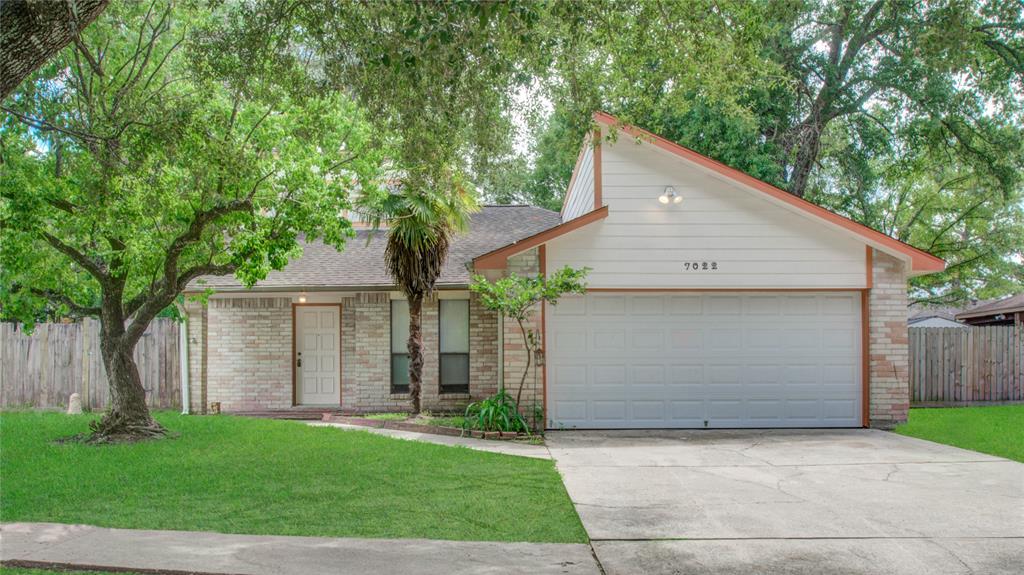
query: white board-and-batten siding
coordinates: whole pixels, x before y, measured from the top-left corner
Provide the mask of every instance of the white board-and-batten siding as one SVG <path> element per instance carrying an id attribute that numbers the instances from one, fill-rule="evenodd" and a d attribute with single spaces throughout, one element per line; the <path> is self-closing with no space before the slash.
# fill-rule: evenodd
<path id="1" fill-rule="evenodd" d="M 584 143 L 576 169 L 574 178 L 568 191 L 568 199 L 562 213 L 562 221 L 568 221 L 578 217 L 594 209 L 594 149 L 588 138 Z"/>
<path id="2" fill-rule="evenodd" d="M 800 288 L 855 289 L 866 288 L 866 245 L 821 223 L 788 210 L 763 197 L 645 143 L 621 136 L 617 142 L 604 142 L 602 152 L 602 203 L 610 208 L 607 218 L 550 241 L 547 246 L 547 269 L 552 270 L 566 266 L 591 268 L 587 282 L 590 288 L 796 289 Z M 591 162 L 579 170 L 563 220 L 585 213 L 584 204 L 593 200 L 593 168 Z M 680 204 L 661 204 L 658 199 L 668 185 L 684 198 Z M 575 188 L 589 171 L 589 194 Z M 592 162 L 593 153 L 590 149 L 585 161 Z"/>

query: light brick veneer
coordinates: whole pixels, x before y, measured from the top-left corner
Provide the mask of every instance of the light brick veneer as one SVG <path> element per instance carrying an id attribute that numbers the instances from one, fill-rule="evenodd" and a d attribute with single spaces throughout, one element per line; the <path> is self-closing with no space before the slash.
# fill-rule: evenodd
<path id="1" fill-rule="evenodd" d="M 211 402 L 219 401 L 223 411 L 278 409 L 291 407 L 293 402 L 291 355 L 292 322 L 291 299 L 279 297 L 254 297 L 250 298 L 211 298 L 207 307 L 196 301 L 186 303 L 189 321 L 190 403 L 192 413 L 206 413 Z M 390 294 L 385 291 L 347 294 L 342 299 L 342 409 L 360 413 L 409 410 L 408 394 L 390 394 Z M 433 297 L 424 303 L 423 324 L 425 363 L 421 407 L 433 411 L 462 411 L 468 403 L 495 393 L 497 389 L 497 314 L 481 307 L 476 296 L 470 296 L 470 394 L 440 394 L 438 371 L 438 299 Z"/>
<path id="2" fill-rule="evenodd" d="M 506 390 L 515 395 L 527 362 L 527 352 L 523 343 L 522 333 L 517 322 L 509 318 L 504 319 L 504 378 Z M 543 408 L 544 401 L 543 380 L 543 373 L 538 361 L 534 361 L 523 387 L 520 409 L 525 416 L 531 419 L 536 408 Z M 540 257 L 536 248 L 508 259 L 507 273 L 527 277 L 535 277 L 540 271 Z M 524 325 L 528 332 L 532 330 L 539 339 L 540 349 L 544 350 L 541 329 L 541 306 L 537 304 Z M 543 360 L 543 352 L 538 359 Z"/>
<path id="3" fill-rule="evenodd" d="M 903 262 L 876 250 L 873 254 L 873 287 L 868 291 L 869 333 L 870 426 L 878 428 L 889 428 L 907 420 L 909 405 L 909 379 L 906 270 Z"/>
<path id="4" fill-rule="evenodd" d="M 292 406 L 292 315 L 290 298 L 268 298 L 236 298 L 210 299 L 207 311 L 207 353 L 206 396 L 207 404 L 220 401 L 222 411 L 286 408 Z"/>

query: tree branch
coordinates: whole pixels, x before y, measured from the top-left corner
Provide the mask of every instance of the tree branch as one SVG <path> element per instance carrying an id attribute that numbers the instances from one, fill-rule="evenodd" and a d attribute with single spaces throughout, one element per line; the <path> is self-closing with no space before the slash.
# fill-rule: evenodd
<path id="1" fill-rule="evenodd" d="M 28 288 L 30 292 L 36 295 L 44 298 L 52 302 L 62 304 L 66 306 L 75 313 L 85 316 L 99 316 L 102 310 L 98 307 L 80 305 L 68 296 L 64 294 L 52 291 L 35 288 Z"/>
<path id="2" fill-rule="evenodd" d="M 40 235 L 55 249 L 68 257 L 81 266 L 93 276 L 102 282 L 108 278 L 106 270 L 101 266 L 76 249 L 70 246 L 51 234 L 45 231 L 39 231 Z"/>

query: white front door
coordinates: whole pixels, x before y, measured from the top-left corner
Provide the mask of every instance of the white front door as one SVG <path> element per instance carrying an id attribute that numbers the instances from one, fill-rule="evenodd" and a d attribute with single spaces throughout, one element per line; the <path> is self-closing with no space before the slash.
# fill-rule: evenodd
<path id="1" fill-rule="evenodd" d="M 547 360 L 549 428 L 857 427 L 861 425 L 861 316 L 859 292 L 806 293 L 605 293 L 563 297 L 557 306 L 547 307 Z"/>
<path id="2" fill-rule="evenodd" d="M 308 305 L 296 307 L 296 355 L 294 359 L 296 367 L 296 403 L 303 405 L 340 405 L 340 308 L 336 305 Z"/>

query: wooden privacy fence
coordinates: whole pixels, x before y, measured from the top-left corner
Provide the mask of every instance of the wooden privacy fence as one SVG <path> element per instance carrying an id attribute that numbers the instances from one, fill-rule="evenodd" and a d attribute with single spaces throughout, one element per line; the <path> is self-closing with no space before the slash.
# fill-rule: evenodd
<path id="1" fill-rule="evenodd" d="M 921 404 L 942 404 L 959 405 L 1001 402 L 1024 401 L 1024 331 L 1018 326 L 973 326 L 961 328 L 909 328 L 910 382 L 911 402 Z"/>
<path id="2" fill-rule="evenodd" d="M 18 324 L 0 322 L 0 407 L 31 407 L 42 408 L 65 407 L 71 393 L 80 393 L 84 407 L 102 411 L 107 405 L 109 393 L 99 345 L 99 320 L 87 319 L 79 323 L 56 323 L 38 324 L 31 334 L 26 334 Z M 151 408 L 180 408 L 179 326 L 175 320 L 160 317 L 153 321 L 137 345 L 135 357 L 147 395 L 147 402 Z"/>

